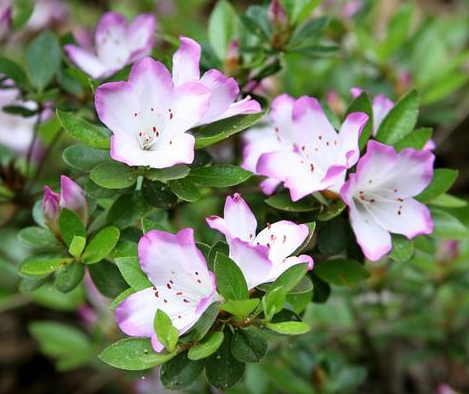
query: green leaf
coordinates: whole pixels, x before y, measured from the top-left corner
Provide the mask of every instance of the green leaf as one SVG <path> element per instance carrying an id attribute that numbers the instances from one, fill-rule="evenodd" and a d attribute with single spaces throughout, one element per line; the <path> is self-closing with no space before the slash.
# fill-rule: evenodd
<path id="1" fill-rule="evenodd" d="M 376 139 L 381 142 L 387 144 L 392 145 L 401 140 L 412 132 L 416 124 L 418 115 L 419 99 L 418 94 L 414 89 L 395 104 L 395 105 L 384 119 L 381 124 L 377 133 Z"/>
<path id="2" fill-rule="evenodd" d="M 140 267 L 139 261 L 137 257 L 122 257 L 120 258 L 116 258 L 115 261 L 123 277 L 128 284 L 134 289 L 138 291 L 154 286 L 143 272 Z"/>
<path id="3" fill-rule="evenodd" d="M 264 312 L 265 318 L 269 321 L 279 312 L 283 309 L 285 303 L 286 295 L 286 291 L 281 287 L 275 287 L 266 294 L 262 299 L 262 307 Z"/>
<path id="4" fill-rule="evenodd" d="M 217 121 L 200 127 L 196 129 L 194 134 L 196 138 L 195 148 L 198 149 L 204 148 L 226 139 L 233 135 L 238 133 L 256 124 L 265 114 L 264 112 L 247 115 L 239 115 Z"/>
<path id="5" fill-rule="evenodd" d="M 127 284 L 121 275 L 116 265 L 106 261 L 101 261 L 100 263 L 94 264 L 88 267 L 93 282 L 101 293 L 106 297 L 115 298 L 121 293 L 128 288 Z"/>
<path id="6" fill-rule="evenodd" d="M 34 10 L 35 6 L 34 2 L 31 0 L 16 0 L 13 4 L 13 11 L 12 26 L 14 30 L 18 30 L 22 28 L 26 24 L 30 18 Z"/>
<path id="7" fill-rule="evenodd" d="M 312 386 L 308 376 L 308 381 L 302 376 L 290 369 L 280 364 L 270 363 L 261 363 L 262 370 L 266 373 L 270 383 L 281 392 L 292 394 L 315 394 L 315 391 Z M 310 4 L 314 4 L 313 0 Z"/>
<path id="8" fill-rule="evenodd" d="M 195 325 L 191 331 L 194 336 L 194 340 L 201 340 L 208 332 L 212 326 L 215 321 L 220 309 L 220 302 L 215 302 L 210 305 L 204 312 Z"/>
<path id="9" fill-rule="evenodd" d="M 215 257 L 214 272 L 216 277 L 217 287 L 220 294 L 227 300 L 244 300 L 249 298 L 249 295 L 246 281 L 239 267 L 227 256 L 218 252 Z"/>
<path id="10" fill-rule="evenodd" d="M 289 268 L 285 271 L 274 281 L 270 287 L 269 292 L 275 289 L 280 287 L 284 290 L 286 294 L 292 291 L 301 281 L 305 276 L 308 269 L 308 264 L 305 263 L 301 264 L 297 264 Z"/>
<path id="11" fill-rule="evenodd" d="M 314 272 L 319 278 L 332 285 L 345 286 L 353 285 L 361 282 L 365 280 L 369 277 L 369 273 L 363 266 L 363 265 L 356 261 L 348 259 L 337 259 L 320 262 L 316 264 L 314 268 Z"/>
<path id="12" fill-rule="evenodd" d="M 230 3 L 225 0 L 219 0 L 213 10 L 209 17 L 208 26 L 208 35 L 210 44 L 218 58 L 223 61 L 225 61 L 229 43 L 234 36 L 237 20 L 236 13 Z"/>
<path id="13" fill-rule="evenodd" d="M 114 248 L 119 240 L 120 232 L 118 228 L 113 226 L 104 228 L 100 231 L 93 237 L 83 253 L 83 261 L 87 264 L 93 264 L 98 262 L 102 260 L 108 256 Z"/>
<path id="14" fill-rule="evenodd" d="M 169 182 L 169 186 L 173 193 L 182 200 L 190 202 L 194 202 L 200 199 L 201 193 L 197 187 L 193 183 L 186 179 L 180 179 L 178 180 L 174 180 Z"/>
<path id="15" fill-rule="evenodd" d="M 174 206 L 177 202 L 177 198 L 172 192 L 170 188 L 165 184 L 160 182 L 154 181 L 149 181 L 148 179 L 144 179 L 142 186 L 142 195 L 148 204 L 154 207 L 164 209 L 168 209 Z"/>
<path id="16" fill-rule="evenodd" d="M 208 357 L 218 350 L 224 340 L 224 336 L 223 332 L 217 331 L 219 332 L 214 332 L 208 335 L 204 340 L 190 348 L 188 354 L 188 358 L 191 360 L 198 360 L 203 359 Z"/>
<path id="17" fill-rule="evenodd" d="M 49 31 L 45 31 L 30 42 L 26 49 L 25 62 L 29 78 L 32 84 L 38 91 L 42 92 L 49 84 L 59 69 L 61 61 L 61 49 L 58 41 L 54 34 Z"/>
<path id="18" fill-rule="evenodd" d="M 71 255 L 76 258 L 80 257 L 86 244 L 86 238 L 81 236 L 73 236 L 73 237 L 68 250 Z"/>
<path id="19" fill-rule="evenodd" d="M 342 252 L 347 247 L 347 243 L 349 239 L 348 228 L 348 221 L 341 217 L 336 217 L 336 218 L 325 223 L 320 230 L 317 239 L 318 248 L 321 253 L 328 256 L 336 255 Z"/>
<path id="20" fill-rule="evenodd" d="M 138 221 L 139 221 L 146 209 L 146 204 L 142 197 L 140 191 L 135 191 L 133 192 L 125 193 L 117 198 L 109 210 L 107 217 L 107 224 L 112 224 L 121 229 L 134 225 Z"/>
<path id="21" fill-rule="evenodd" d="M 13 80 L 16 86 L 20 87 L 26 85 L 26 75 L 24 71 L 20 65 L 16 63 L 9 59 L 0 56 L 0 73 L 6 77 Z"/>
<path id="22" fill-rule="evenodd" d="M 152 181 L 156 181 L 165 182 L 178 179 L 184 178 L 190 173 L 190 168 L 186 165 L 176 165 L 172 167 L 168 168 L 160 169 L 150 169 L 146 171 L 143 175 Z"/>
<path id="23" fill-rule="evenodd" d="M 306 276 L 304 276 L 301 280 L 288 294 L 289 295 L 295 295 L 307 293 L 313 290 L 313 286 L 312 282 L 310 278 Z"/>
<path id="24" fill-rule="evenodd" d="M 283 322 L 279 323 L 267 323 L 267 328 L 271 330 L 281 334 L 292 335 L 299 335 L 304 334 L 310 331 L 311 327 L 307 324 L 303 322 Z"/>
<path id="25" fill-rule="evenodd" d="M 459 240 L 463 240 L 469 238 L 469 229 L 458 219 L 449 213 L 445 211 L 438 209 L 431 209 L 433 221 L 434 226 L 432 235 L 438 238 Z"/>
<path id="26" fill-rule="evenodd" d="M 114 367 L 119 369 L 136 371 L 149 369 L 162 364 L 168 361 L 176 355 L 172 354 L 158 354 L 154 352 L 150 340 L 147 338 L 138 338 L 134 337 L 120 340 L 110 345 L 98 356 L 100 360 Z"/>
<path id="27" fill-rule="evenodd" d="M 317 220 L 322 221 L 327 221 L 332 219 L 339 215 L 346 207 L 346 204 L 341 200 L 337 200 L 337 201 L 332 204 L 332 205 L 325 207 L 325 209 L 320 212 L 317 217 Z"/>
<path id="28" fill-rule="evenodd" d="M 459 208 L 464 207 L 468 205 L 467 201 L 449 194 L 444 193 L 439 196 L 431 201 L 431 205 L 442 207 L 453 208 Z"/>
<path id="29" fill-rule="evenodd" d="M 197 379 L 202 372 L 205 364 L 203 360 L 194 361 L 189 359 L 186 352 L 183 352 L 161 366 L 160 377 L 161 382 L 166 389 L 173 390 L 179 390 L 189 386 Z"/>
<path id="30" fill-rule="evenodd" d="M 276 209 L 288 212 L 307 212 L 316 210 L 319 208 L 315 205 L 316 201 L 311 197 L 307 197 L 300 200 L 296 202 L 291 201 L 291 199 L 288 193 L 282 193 L 270 197 L 265 200 L 266 204 Z"/>
<path id="31" fill-rule="evenodd" d="M 57 370 L 62 371 L 74 368 L 89 363 L 91 359 L 95 357 L 93 347 L 89 338 L 84 333 L 69 325 L 51 321 L 37 321 L 30 324 L 28 328 L 30 333 L 39 343 L 41 351 L 47 355 L 58 359 Z"/>
<path id="32" fill-rule="evenodd" d="M 53 272 L 59 268 L 59 267 L 64 266 L 71 262 L 73 260 L 71 258 L 51 253 L 42 253 L 26 258 L 21 264 L 20 272 L 24 274 L 31 275 L 45 275 Z"/>
<path id="33" fill-rule="evenodd" d="M 209 252 L 209 257 L 207 262 L 208 264 L 209 270 L 213 271 L 214 269 L 215 260 L 217 252 L 219 252 L 226 255 L 229 255 L 229 247 L 227 243 L 225 241 L 219 240 L 212 246 Z"/>
<path id="34" fill-rule="evenodd" d="M 252 363 L 259 362 L 266 354 L 268 347 L 268 343 L 264 336 L 257 330 L 253 328 L 248 328 L 246 329 L 242 328 L 237 330 L 236 330 L 231 340 L 231 351 L 233 356 L 239 361 L 246 363 Z"/>
<path id="35" fill-rule="evenodd" d="M 171 320 L 168 316 L 164 311 L 157 309 L 154 319 L 154 329 L 157 336 L 159 342 L 164 345 L 169 352 L 173 352 L 178 341 L 179 337 L 179 333 L 177 329 L 173 325 Z"/>
<path id="36" fill-rule="evenodd" d="M 397 151 L 400 151 L 405 148 L 411 148 L 419 150 L 422 150 L 427 142 L 431 138 L 433 131 L 431 128 L 421 128 L 413 131 L 413 132 L 396 143 L 394 145 Z"/>
<path id="37" fill-rule="evenodd" d="M 111 160 L 109 155 L 109 151 L 100 149 L 97 149 L 82 145 L 73 145 L 66 148 L 63 152 L 62 157 L 66 164 L 76 170 L 81 171 L 91 171 L 95 167 Z"/>
<path id="38" fill-rule="evenodd" d="M 313 295 L 313 290 L 311 280 L 308 278 L 304 278 L 308 280 L 311 285 L 311 290 L 303 293 L 293 294 L 292 293 L 288 294 L 286 298 L 286 302 L 292 307 L 294 312 L 298 314 L 302 313 L 308 306 L 311 302 Z"/>
<path id="39" fill-rule="evenodd" d="M 67 293 L 71 291 L 77 287 L 81 282 L 84 276 L 85 272 L 84 265 L 80 263 L 75 261 L 60 269 L 57 272 L 54 284 L 57 289 L 63 293 Z"/>
<path id="40" fill-rule="evenodd" d="M 93 198 L 98 199 L 112 198 L 119 194 L 119 191 L 114 189 L 107 189 L 100 186 L 95 183 L 89 178 L 84 182 L 84 187 L 85 193 Z"/>
<path id="41" fill-rule="evenodd" d="M 198 167 L 193 169 L 188 177 L 189 180 L 195 183 L 210 187 L 224 188 L 237 185 L 247 180 L 253 175 L 252 173 L 234 165 L 215 165 L 210 167 Z"/>
<path id="42" fill-rule="evenodd" d="M 330 21 L 329 17 L 322 16 L 317 18 L 312 19 L 301 26 L 295 31 L 292 37 L 289 42 L 288 49 L 295 49 L 299 47 L 303 47 L 309 44 L 313 40 L 317 40 L 319 33 L 326 28 Z"/>
<path id="43" fill-rule="evenodd" d="M 121 163 L 112 161 L 114 162 L 103 163 L 95 167 L 91 172 L 90 176 L 93 182 L 102 187 L 110 189 L 122 189 L 130 187 L 137 181 L 137 174 L 133 168 Z"/>
<path id="44" fill-rule="evenodd" d="M 231 335 L 229 331 L 225 331 L 225 338 L 220 348 L 206 361 L 206 372 L 207 378 L 210 384 L 219 389 L 224 391 L 239 381 L 243 376 L 245 368 L 245 364 L 234 358 L 231 352 Z"/>
<path id="45" fill-rule="evenodd" d="M 50 247 L 56 247 L 60 245 L 54 234 L 47 229 L 41 227 L 35 226 L 27 227 L 23 229 L 18 233 L 18 237 L 21 243 L 26 246 L 35 248 Z"/>
<path id="46" fill-rule="evenodd" d="M 57 110 L 57 116 L 64 130 L 73 138 L 93 148 L 102 149 L 109 149 L 110 143 L 110 132 L 106 129 L 97 126 L 78 116 L 68 112 Z"/>
<path id="47" fill-rule="evenodd" d="M 86 231 L 82 221 L 80 219 L 75 213 L 65 208 L 63 208 L 60 212 L 58 221 L 59 225 L 60 233 L 61 237 L 67 246 L 70 246 L 74 236 L 78 236 L 86 238 Z"/>
<path id="48" fill-rule="evenodd" d="M 260 300 L 257 297 L 252 299 L 242 300 L 236 300 L 228 301 L 220 306 L 220 310 L 221 309 L 235 316 L 239 320 L 243 320 L 251 314 L 254 309 L 259 305 Z"/>
<path id="49" fill-rule="evenodd" d="M 442 194 L 449 190 L 456 180 L 458 175 L 458 171 L 449 169 L 435 169 L 432 180 L 428 187 L 417 196 L 416 199 L 424 203 L 428 203 Z"/>
<path id="50" fill-rule="evenodd" d="M 396 261 L 404 262 L 409 260 L 412 256 L 414 251 L 414 246 L 412 241 L 401 235 L 393 234 L 392 237 L 392 249 L 389 255 L 390 258 Z"/>

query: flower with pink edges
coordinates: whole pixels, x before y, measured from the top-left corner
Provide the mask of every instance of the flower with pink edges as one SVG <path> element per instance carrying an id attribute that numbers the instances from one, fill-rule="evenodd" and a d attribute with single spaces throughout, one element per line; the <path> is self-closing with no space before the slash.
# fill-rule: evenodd
<path id="1" fill-rule="evenodd" d="M 152 168 L 166 168 L 178 164 L 191 164 L 194 158 L 195 137 L 186 132 L 201 122 L 208 109 L 212 95 L 209 88 L 199 82 L 187 80 L 173 85 L 171 74 L 162 63 L 147 57 L 134 64 L 129 74 L 128 81 L 114 82 L 103 84 L 96 90 L 95 105 L 99 118 L 113 133 L 111 140 L 111 157 L 130 166 L 148 166 Z M 177 70 L 172 71 L 180 78 Z"/>
<path id="2" fill-rule="evenodd" d="M 328 190 L 338 193 L 345 180 L 346 171 L 356 163 L 359 157 L 359 137 L 369 117 L 364 113 L 358 112 L 349 114 L 342 125 L 338 134 L 327 118 L 319 103 L 315 98 L 304 96 L 296 100 L 288 95 L 284 94 L 279 96 L 272 102 L 270 115 L 272 120 L 271 125 L 267 130 L 256 130 L 248 133 L 245 139 L 249 142 L 244 146 L 242 166 L 268 178 L 260 185 L 266 194 L 271 194 L 279 184 L 283 183 L 285 188 L 289 189 L 292 200 L 296 201 L 317 191 Z"/>
<path id="3" fill-rule="evenodd" d="M 184 37 L 180 37 L 180 47 L 175 53 L 173 57 L 173 66 L 172 71 L 173 83 L 175 87 L 188 82 L 199 82 L 208 88 L 211 92 L 211 96 L 209 106 L 199 124 L 204 124 L 212 122 L 237 115 L 259 113 L 261 110 L 260 104 L 248 96 L 239 101 L 235 101 L 239 95 L 240 91 L 239 87 L 235 79 L 228 77 L 218 70 L 214 69 L 210 69 L 200 77 L 200 69 L 201 47 L 197 42 L 190 38 Z"/>
<path id="4" fill-rule="evenodd" d="M 419 235 L 430 234 L 433 230 L 433 223 L 429 209 L 423 204 L 413 198 L 425 189 L 432 180 L 434 156 L 430 151 L 420 151 L 409 148 L 404 149 L 397 154 L 394 148 L 375 141 L 369 141 L 367 145 L 367 153 L 358 161 L 356 173 L 350 174 L 348 179 L 341 189 L 342 200 L 349 206 L 350 221 L 358 243 L 366 257 L 372 261 L 378 260 L 390 251 L 392 246 L 391 233 L 401 234 L 411 239 Z"/>
<path id="5" fill-rule="evenodd" d="M 307 263 L 309 269 L 313 269 L 314 261 L 309 255 L 291 256 L 302 244 L 308 236 L 309 232 L 308 226 L 284 220 L 271 224 L 256 235 L 257 221 L 251 210 L 239 193 L 232 197 L 228 196 L 225 203 L 224 212 L 224 217 L 212 216 L 207 218 L 208 225 L 224 234 L 229 245 L 229 256 L 240 268 L 246 280 L 249 290 L 260 284 L 274 281 L 287 269 L 298 264 Z"/>
<path id="6" fill-rule="evenodd" d="M 47 226 L 57 233 L 58 230 L 58 219 L 61 208 L 65 208 L 71 210 L 86 224 L 88 217 L 88 206 L 83 189 L 69 177 L 62 175 L 60 193 L 55 193 L 48 185 L 44 186 L 44 194 L 42 206 L 43 210 L 44 220 Z"/>
<path id="7" fill-rule="evenodd" d="M 68 44 L 63 49 L 74 64 L 94 79 L 108 77 L 128 65 L 150 54 L 154 44 L 154 38 L 156 27 L 156 20 L 152 14 L 142 14 L 138 16 L 129 24 L 123 15 L 113 12 L 107 12 L 102 16 L 97 25 L 94 36 L 94 41 L 91 37 L 82 34 L 75 37 L 79 45 Z"/>
<path id="8" fill-rule="evenodd" d="M 157 230 L 150 231 L 139 240 L 138 247 L 138 254 L 142 271 L 146 274 L 154 286 L 137 292 L 129 296 L 116 307 L 116 321 L 121 330 L 129 336 L 150 337 L 153 347 L 158 353 L 165 348 L 158 340 L 154 330 L 154 318 L 157 310 L 161 310 L 169 316 L 175 328 L 182 334 L 192 328 L 207 308 L 214 302 L 219 301 L 220 297 L 216 291 L 215 275 L 208 269 L 205 258 L 196 246 L 192 229 L 186 228 L 175 234 Z"/>

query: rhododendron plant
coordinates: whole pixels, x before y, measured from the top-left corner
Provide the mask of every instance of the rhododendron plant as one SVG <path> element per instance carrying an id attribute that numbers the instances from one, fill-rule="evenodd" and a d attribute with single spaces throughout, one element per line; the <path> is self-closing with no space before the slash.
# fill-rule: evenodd
<path id="1" fill-rule="evenodd" d="M 456 0 L 435 6 L 427 2 L 274 0 L 253 2 L 221 0 L 212 1 L 136 0 L 130 1 L 0 0 L 0 365 L 0 390 L 17 394 L 84 393 L 147 394 L 171 390 L 181 393 L 314 394 L 374 393 L 393 394 L 429 394 L 441 390 L 441 381 L 460 393 L 469 391 L 467 363 L 469 220 L 467 177 L 442 166 L 467 168 L 468 72 L 469 12 Z"/>

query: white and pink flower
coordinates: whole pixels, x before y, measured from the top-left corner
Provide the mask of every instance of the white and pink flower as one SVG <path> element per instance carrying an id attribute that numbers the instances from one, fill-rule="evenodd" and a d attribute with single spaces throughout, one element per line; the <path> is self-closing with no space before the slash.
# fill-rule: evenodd
<path id="1" fill-rule="evenodd" d="M 148 166 L 154 168 L 164 168 L 179 164 L 191 164 L 194 157 L 195 138 L 186 132 L 202 120 L 209 107 L 211 93 L 209 89 L 199 82 L 187 81 L 173 86 L 171 75 L 168 70 L 162 63 L 147 57 L 135 63 L 130 72 L 128 82 L 113 82 L 102 85 L 96 90 L 95 101 L 96 109 L 100 119 L 113 133 L 111 140 L 111 158 L 131 166 Z"/>
<path id="2" fill-rule="evenodd" d="M 240 91 L 238 84 L 234 78 L 229 78 L 221 72 L 215 69 L 209 70 L 200 78 L 200 67 L 201 47 L 197 42 L 190 38 L 184 37 L 180 37 L 180 47 L 175 53 L 173 57 L 173 66 L 172 70 L 174 87 L 189 82 L 199 82 L 205 86 L 210 90 L 211 94 L 209 107 L 200 122 L 200 124 L 210 123 L 219 120 L 237 115 L 257 113 L 261 111 L 260 104 L 248 96 L 240 101 L 236 101 Z"/>
<path id="3" fill-rule="evenodd" d="M 349 208 L 351 224 L 358 243 L 366 257 L 374 262 L 390 251 L 392 246 L 391 233 L 401 234 L 411 239 L 419 235 L 430 234 L 433 229 L 433 222 L 428 208 L 413 198 L 425 189 L 432 180 L 434 156 L 430 151 L 419 151 L 407 148 L 397 153 L 394 148 L 375 141 L 368 141 L 366 154 L 359 160 L 356 173 L 350 174 L 348 179 L 341 189 L 342 198 Z"/>
<path id="4" fill-rule="evenodd" d="M 138 246 L 138 252 L 141 269 L 148 277 L 154 286 L 137 292 L 131 295 L 118 305 L 116 309 L 116 317 L 117 323 L 121 330 L 129 336 L 150 337 L 154 348 L 158 352 L 162 351 L 164 347 L 158 340 L 154 330 L 154 318 L 157 310 L 161 310 L 169 316 L 175 328 L 182 334 L 192 328 L 206 309 L 214 302 L 221 299 L 216 290 L 215 276 L 208 268 L 203 254 L 197 249 L 192 229 L 186 228 L 174 234 L 156 230 L 152 230 L 140 239 Z"/>
<path id="5" fill-rule="evenodd" d="M 303 263 L 308 263 L 309 269 L 313 268 L 314 261 L 309 255 L 291 256 L 301 245 L 309 235 L 309 227 L 303 224 L 298 225 L 292 222 L 284 220 L 269 225 L 256 236 L 257 221 L 251 210 L 239 193 L 232 197 L 228 196 L 225 203 L 224 212 L 224 217 L 212 216 L 207 218 L 208 225 L 224 234 L 229 245 L 229 255 L 242 271 L 250 290 L 260 284 L 274 281 L 286 270 L 292 266 Z"/>
<path id="6" fill-rule="evenodd" d="M 261 186 L 266 194 L 271 194 L 281 182 L 289 190 L 292 200 L 296 201 L 312 193 L 324 190 L 339 191 L 345 180 L 346 171 L 356 163 L 359 157 L 359 138 L 368 118 L 366 114 L 358 112 L 349 114 L 342 125 L 339 134 L 334 130 L 318 102 L 315 98 L 304 96 L 296 100 L 284 93 L 272 102 L 271 117 L 273 125 L 266 130 L 258 129 L 246 135 L 248 142 L 243 151 L 244 160 L 242 166 L 268 178 Z"/>
<path id="7" fill-rule="evenodd" d="M 16 153 L 24 155 L 28 152 L 30 146 L 34 138 L 34 126 L 39 115 L 34 115 L 29 117 L 25 117 L 15 114 L 11 114 L 4 111 L 2 107 L 11 106 L 21 106 L 33 111 L 37 109 L 37 104 L 32 101 L 22 101 L 19 89 L 15 88 L 10 80 L 4 81 L 4 86 L 0 91 L 0 144 L 4 145 Z M 33 156 L 36 157 L 40 156 L 42 148 L 38 140 L 33 148 Z"/>
<path id="8" fill-rule="evenodd" d="M 98 23 L 95 32 L 94 39 L 85 35 L 77 35 L 76 39 L 80 46 L 70 44 L 65 46 L 64 49 L 72 62 L 90 76 L 95 79 L 107 77 L 113 74 L 128 65 L 150 54 L 154 44 L 156 25 L 156 21 L 153 15 L 147 14 L 142 14 L 138 16 L 129 24 L 124 16 L 120 14 L 112 12 L 105 13 Z"/>
<path id="9" fill-rule="evenodd" d="M 62 175 L 60 193 L 55 193 L 48 185 L 44 186 L 44 194 L 42 206 L 45 223 L 54 231 L 58 231 L 58 220 L 60 212 L 60 209 L 65 208 L 73 211 L 86 224 L 88 217 L 88 204 L 83 189 L 69 177 Z"/>

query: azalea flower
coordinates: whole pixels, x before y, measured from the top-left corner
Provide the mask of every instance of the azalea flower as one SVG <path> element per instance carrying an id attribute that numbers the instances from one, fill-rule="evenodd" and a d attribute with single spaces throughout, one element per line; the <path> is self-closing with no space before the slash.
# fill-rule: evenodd
<path id="1" fill-rule="evenodd" d="M 123 15 L 112 12 L 108 12 L 103 15 L 97 25 L 94 37 L 94 42 L 90 37 L 86 37 L 82 35 L 75 37 L 80 46 L 68 44 L 63 48 L 73 63 L 93 78 L 96 79 L 110 76 L 124 67 L 150 54 L 154 43 L 154 37 L 156 26 L 156 22 L 154 16 L 149 14 L 142 14 L 135 18 L 131 24 L 128 24 L 126 19 Z"/>
<path id="2" fill-rule="evenodd" d="M 95 101 L 96 109 L 100 119 L 114 134 L 111 138 L 111 157 L 130 166 L 148 166 L 154 168 L 164 168 L 179 164 L 189 164 L 193 162 L 195 138 L 186 132 L 200 122 L 208 108 L 211 95 L 210 90 L 199 82 L 186 82 L 173 87 L 170 73 L 162 63 L 147 57 L 135 63 L 130 72 L 128 82 L 113 82 L 102 85 L 96 90 Z"/>
<path id="3" fill-rule="evenodd" d="M 308 96 L 304 96 L 296 100 L 285 94 L 278 97 L 272 102 L 271 117 L 273 124 L 267 132 L 256 131 L 255 135 L 246 138 L 251 141 L 244 148 L 244 160 L 242 164 L 244 168 L 251 168 L 255 165 L 256 173 L 269 177 L 262 186 L 263 190 L 268 194 L 274 191 L 276 186 L 283 182 L 284 186 L 289 189 L 292 200 L 296 201 L 314 192 L 328 189 L 338 193 L 345 180 L 346 170 L 357 162 L 359 155 L 359 137 L 368 118 L 366 114 L 358 112 L 349 114 L 345 120 L 338 134 L 330 123 L 317 100 Z"/>
<path id="4" fill-rule="evenodd" d="M 35 0 L 34 8 L 33 12 L 25 26 L 25 30 L 36 31 L 40 31 L 52 25 L 65 23 L 68 16 L 69 10 L 67 4 L 60 0 Z"/>
<path id="5" fill-rule="evenodd" d="M 69 177 L 62 175 L 60 193 L 55 193 L 48 185 L 44 186 L 43 209 L 43 214 L 46 225 L 56 233 L 58 230 L 58 220 L 61 208 L 66 208 L 72 211 L 85 223 L 87 222 L 88 214 L 88 206 L 83 189 Z"/>
<path id="6" fill-rule="evenodd" d="M 313 260 L 309 255 L 291 256 L 305 240 L 308 236 L 309 232 L 308 226 L 302 224 L 298 225 L 292 222 L 284 220 L 269 225 L 256 236 L 257 221 L 251 210 L 239 193 L 232 197 L 228 196 L 225 203 L 224 212 L 224 218 L 213 216 L 207 218 L 208 225 L 224 234 L 229 245 L 229 255 L 242 271 L 250 290 L 260 284 L 274 281 L 287 269 L 297 264 L 307 263 L 309 270 L 313 268 Z"/>
<path id="7" fill-rule="evenodd" d="M 4 81 L 4 88 L 0 89 L 0 144 L 4 145 L 16 153 L 22 154 L 26 154 L 34 138 L 34 126 L 37 121 L 38 115 L 28 117 L 24 117 L 16 114 L 11 114 L 3 111 L 3 107 L 8 106 L 21 106 L 31 110 L 37 110 L 37 104 L 32 101 L 22 101 L 20 91 L 14 87 L 11 80 Z M 34 148 L 33 153 L 37 158 L 41 150 L 41 145 L 38 141 Z"/>
<path id="8" fill-rule="evenodd" d="M 373 130 L 372 135 L 376 136 L 378 130 L 382 122 L 387 115 L 394 106 L 394 102 L 392 101 L 384 95 L 379 94 L 374 97 L 372 101 L 373 123 Z M 363 89 L 356 87 L 352 87 L 351 92 L 354 99 L 361 95 L 364 91 Z"/>
<path id="9" fill-rule="evenodd" d="M 12 21 L 12 11 L 11 6 L 3 1 L 0 5 L 0 42 L 1 42 L 6 39 L 8 35 L 11 31 Z"/>
<path id="10" fill-rule="evenodd" d="M 262 111 L 259 103 L 248 96 L 242 100 L 235 102 L 240 92 L 238 85 L 234 78 L 229 78 L 221 72 L 215 69 L 209 70 L 200 78 L 200 68 L 201 46 L 195 41 L 186 37 L 180 37 L 180 47 L 175 53 L 173 57 L 173 66 L 172 70 L 174 87 L 189 82 L 199 82 L 208 88 L 212 92 L 209 107 L 199 123 L 204 124 L 209 123 L 236 115 L 256 113 Z"/>
<path id="11" fill-rule="evenodd" d="M 216 290 L 215 276 L 208 268 L 205 258 L 196 246 L 192 229 L 186 228 L 176 234 L 155 230 L 150 231 L 139 240 L 138 251 L 141 269 L 148 277 L 154 286 L 137 292 L 131 295 L 118 305 L 116 309 L 116 316 L 117 324 L 123 332 L 130 336 L 149 337 L 156 352 L 163 350 L 163 346 L 158 340 L 154 330 L 154 318 L 157 310 L 161 310 L 169 316 L 175 328 L 182 334 L 192 328 L 206 309 L 214 302 L 221 299 Z"/>
<path id="12" fill-rule="evenodd" d="M 374 141 L 368 141 L 366 154 L 359 160 L 356 173 L 349 175 L 349 179 L 343 186 L 340 192 L 343 200 L 349 207 L 350 221 L 358 243 L 369 260 L 376 261 L 391 250 L 392 245 L 390 233 L 402 234 L 410 239 L 423 234 L 430 234 L 433 229 L 433 222 L 429 211 L 427 207 L 413 198 L 425 189 L 432 180 L 434 156 L 430 151 L 419 151 L 409 148 L 404 149 L 397 154 L 394 148 Z"/>

